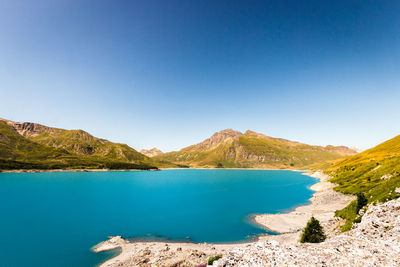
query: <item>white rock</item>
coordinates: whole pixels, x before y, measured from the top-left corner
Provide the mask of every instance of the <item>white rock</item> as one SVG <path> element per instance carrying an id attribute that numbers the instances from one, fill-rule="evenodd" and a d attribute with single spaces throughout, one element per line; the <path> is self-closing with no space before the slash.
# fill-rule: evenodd
<path id="1" fill-rule="evenodd" d="M 389 179 L 393 177 L 393 174 L 386 174 L 382 176 L 381 179 L 384 180 Z"/>
<path id="2" fill-rule="evenodd" d="M 214 266 L 361 266 L 400 266 L 400 199 L 396 199 L 376 206 L 370 205 L 367 210 L 360 223 L 355 225 L 355 229 L 333 237 L 320 244 L 298 244 L 290 246 L 282 245 L 277 241 L 260 242 L 238 249 L 233 250 L 218 261 L 214 262 Z"/>

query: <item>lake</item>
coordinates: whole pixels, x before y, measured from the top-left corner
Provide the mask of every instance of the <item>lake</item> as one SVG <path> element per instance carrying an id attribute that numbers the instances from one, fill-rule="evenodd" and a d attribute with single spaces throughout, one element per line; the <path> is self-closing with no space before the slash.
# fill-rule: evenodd
<path id="1" fill-rule="evenodd" d="M 1 239 L 0 256 L 1 266 L 95 266 L 111 256 L 113 252 L 96 254 L 90 251 L 91 247 L 113 235 L 120 235 L 126 238 L 181 240 L 195 242 L 216 242 L 220 243 L 248 241 L 260 234 L 269 232 L 251 223 L 250 214 L 285 212 L 299 205 L 306 204 L 314 192 L 308 188 L 318 180 L 300 172 L 267 170 L 190 169 L 156 171 L 62 172 L 34 173 L 0 173 L 0 233 Z"/>

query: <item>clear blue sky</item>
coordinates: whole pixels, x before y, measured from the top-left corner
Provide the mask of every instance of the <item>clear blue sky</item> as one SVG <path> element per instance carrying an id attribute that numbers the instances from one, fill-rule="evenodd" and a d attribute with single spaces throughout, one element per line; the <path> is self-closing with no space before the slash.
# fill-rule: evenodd
<path id="1" fill-rule="evenodd" d="M 338 0 L 313 0 L 218 1 L 212 0 L 146 1 L 2 0 L 0 4 L 0 117 L 18 121 L 31 121 L 62 128 L 72 129 L 81 128 L 97 136 L 128 144 L 137 149 L 156 146 L 165 151 L 174 150 L 198 142 L 219 130 L 231 128 L 243 131 L 249 129 L 269 135 L 318 145 L 335 144 L 368 148 L 400 133 L 400 1 Z"/>

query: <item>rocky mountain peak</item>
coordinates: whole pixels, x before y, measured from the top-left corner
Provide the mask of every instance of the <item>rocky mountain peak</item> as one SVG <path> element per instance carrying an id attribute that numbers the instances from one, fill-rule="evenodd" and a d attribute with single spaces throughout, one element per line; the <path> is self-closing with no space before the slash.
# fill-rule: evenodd
<path id="1" fill-rule="evenodd" d="M 212 137 L 211 138 L 228 138 L 232 138 L 237 137 L 243 135 L 243 133 L 236 131 L 232 129 L 227 129 L 214 133 Z"/>
<path id="2" fill-rule="evenodd" d="M 163 154 L 163 152 L 157 148 L 155 147 L 149 150 L 144 149 L 140 150 L 140 154 L 141 153 L 149 157 L 153 157 Z"/>
<path id="3" fill-rule="evenodd" d="M 212 136 L 201 143 L 197 145 L 200 149 L 209 149 L 215 147 L 224 142 L 230 140 L 234 140 L 238 138 L 239 136 L 243 135 L 241 132 L 230 129 L 226 129 L 221 131 L 220 131 L 213 134 Z"/>

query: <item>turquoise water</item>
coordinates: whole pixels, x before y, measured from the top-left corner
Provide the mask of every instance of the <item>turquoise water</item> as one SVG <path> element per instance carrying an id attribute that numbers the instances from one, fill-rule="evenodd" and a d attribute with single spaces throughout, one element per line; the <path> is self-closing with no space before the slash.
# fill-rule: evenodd
<path id="1" fill-rule="evenodd" d="M 47 173 L 0 173 L 0 259 L 2 266 L 93 266 L 101 262 L 113 253 L 96 254 L 90 251 L 91 247 L 113 235 L 121 235 L 127 238 L 164 238 L 197 242 L 235 242 L 248 240 L 267 231 L 250 223 L 248 214 L 282 212 L 299 205 L 307 203 L 312 194 L 309 186 L 315 183 L 315 179 L 297 172 L 287 171 L 243 170 L 203 170 L 188 169 L 182 170 L 123 172 L 69 172 Z"/>

